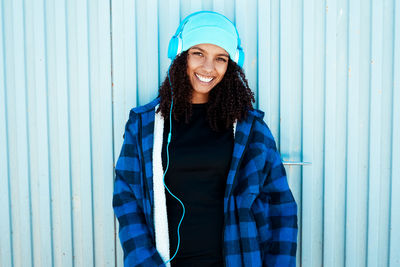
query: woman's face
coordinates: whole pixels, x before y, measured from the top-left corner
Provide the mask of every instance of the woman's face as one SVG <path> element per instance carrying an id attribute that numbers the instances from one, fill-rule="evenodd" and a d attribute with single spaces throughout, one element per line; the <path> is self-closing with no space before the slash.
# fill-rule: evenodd
<path id="1" fill-rule="evenodd" d="M 222 48 L 216 45 L 210 44 L 199 44 L 192 47 L 188 50 L 187 67 L 187 73 L 193 89 L 192 98 L 192 103 L 207 103 L 209 92 L 221 81 L 225 74 L 228 66 L 229 54 Z"/>

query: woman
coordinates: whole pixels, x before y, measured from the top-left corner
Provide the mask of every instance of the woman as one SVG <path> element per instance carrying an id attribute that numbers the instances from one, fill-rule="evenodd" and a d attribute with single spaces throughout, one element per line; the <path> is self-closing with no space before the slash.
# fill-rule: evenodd
<path id="1" fill-rule="evenodd" d="M 297 230 L 297 207 L 287 183 L 286 174 L 270 130 L 262 119 L 263 113 L 252 108 L 254 97 L 241 68 L 244 58 L 236 28 L 227 18 L 215 12 L 202 11 L 192 14 L 183 20 L 169 44 L 168 56 L 173 60 L 165 80 L 159 90 L 159 97 L 147 105 L 132 109 L 125 129 L 124 142 L 116 167 L 116 177 L 114 191 L 113 206 L 120 225 L 119 236 L 124 252 L 124 266 L 295 266 Z"/>

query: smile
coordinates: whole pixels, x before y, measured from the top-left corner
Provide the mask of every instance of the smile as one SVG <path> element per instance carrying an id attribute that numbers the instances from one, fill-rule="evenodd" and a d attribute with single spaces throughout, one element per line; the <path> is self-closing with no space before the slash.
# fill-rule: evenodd
<path id="1" fill-rule="evenodd" d="M 214 78 L 212 77 L 208 77 L 200 75 L 196 73 L 195 72 L 196 77 L 202 82 L 208 83 L 212 81 Z"/>

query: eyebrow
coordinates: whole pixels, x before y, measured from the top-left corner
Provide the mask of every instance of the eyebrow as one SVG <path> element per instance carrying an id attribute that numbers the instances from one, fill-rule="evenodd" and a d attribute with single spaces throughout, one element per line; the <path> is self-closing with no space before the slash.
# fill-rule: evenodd
<path id="1" fill-rule="evenodd" d="M 196 46 L 195 46 L 190 49 L 197 49 L 203 52 L 207 52 L 205 50 L 200 48 Z M 229 57 L 229 55 L 224 53 L 220 53 L 222 54 L 218 54 L 217 56 L 222 56 Z"/>

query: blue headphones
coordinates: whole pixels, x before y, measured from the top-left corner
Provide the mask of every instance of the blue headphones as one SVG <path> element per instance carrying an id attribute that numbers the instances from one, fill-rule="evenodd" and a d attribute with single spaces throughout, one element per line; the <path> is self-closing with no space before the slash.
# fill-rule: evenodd
<path id="1" fill-rule="evenodd" d="M 225 49 L 229 54 L 231 59 L 241 67 L 243 66 L 244 60 L 244 53 L 240 43 L 241 43 L 238 32 L 234 24 L 225 16 L 212 11 L 199 11 L 188 16 L 181 22 L 174 35 L 170 40 L 168 48 L 168 57 L 172 60 L 179 54 L 184 51 L 197 44 L 204 43 L 209 43 L 217 45 Z"/>

